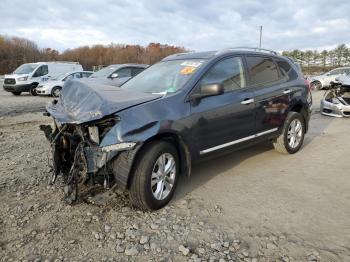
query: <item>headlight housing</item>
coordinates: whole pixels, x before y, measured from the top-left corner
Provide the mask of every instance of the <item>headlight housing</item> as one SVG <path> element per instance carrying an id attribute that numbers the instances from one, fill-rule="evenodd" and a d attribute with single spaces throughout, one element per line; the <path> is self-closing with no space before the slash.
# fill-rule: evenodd
<path id="1" fill-rule="evenodd" d="M 124 142 L 116 144 L 115 144 L 102 147 L 102 152 L 106 152 L 107 153 L 111 151 L 120 151 L 130 149 L 131 149 L 137 144 L 134 142 Z"/>
<path id="2" fill-rule="evenodd" d="M 28 76 L 24 76 L 26 77 L 21 77 L 16 80 L 20 81 L 26 81 L 28 78 Z"/>
<path id="3" fill-rule="evenodd" d="M 88 129 L 89 137 L 94 143 L 98 144 L 100 143 L 99 132 L 98 127 L 96 126 L 89 126 Z"/>

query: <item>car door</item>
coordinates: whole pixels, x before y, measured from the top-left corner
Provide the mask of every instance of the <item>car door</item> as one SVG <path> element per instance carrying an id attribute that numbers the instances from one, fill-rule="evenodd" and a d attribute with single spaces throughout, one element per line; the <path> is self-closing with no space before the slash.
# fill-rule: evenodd
<path id="1" fill-rule="evenodd" d="M 41 66 L 37 68 L 35 72 L 33 73 L 32 77 L 32 81 L 34 82 L 38 82 L 38 83 L 46 81 L 49 79 L 47 75 L 48 75 L 48 66 L 46 65 L 41 65 Z"/>
<path id="2" fill-rule="evenodd" d="M 204 155 L 238 143 L 244 142 L 248 138 L 254 134 L 254 93 L 252 89 L 246 87 L 246 80 L 243 61 L 242 57 L 235 56 L 221 60 L 211 67 L 204 75 L 197 85 L 194 91 L 202 85 L 218 83 L 223 83 L 225 91 L 223 94 L 204 98 L 198 101 L 191 101 L 191 116 L 193 124 L 191 132 L 197 148 L 200 155 Z"/>
<path id="3" fill-rule="evenodd" d="M 277 131 L 279 127 L 283 124 L 285 119 L 293 90 L 283 78 L 280 73 L 277 65 L 271 57 L 268 57 L 255 55 L 253 56 L 246 56 L 246 59 L 249 77 L 248 86 L 255 88 L 255 100 L 256 106 L 255 111 L 256 115 L 255 124 L 256 122 L 255 130 L 256 136 L 263 136 Z"/>

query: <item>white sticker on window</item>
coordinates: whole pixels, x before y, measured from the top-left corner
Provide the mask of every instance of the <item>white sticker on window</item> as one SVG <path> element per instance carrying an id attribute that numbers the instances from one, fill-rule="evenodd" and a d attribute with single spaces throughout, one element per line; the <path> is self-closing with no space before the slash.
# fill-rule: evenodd
<path id="1" fill-rule="evenodd" d="M 203 62 L 201 61 L 183 61 L 185 62 L 181 63 L 181 66 L 192 67 L 196 67 L 196 68 L 200 66 L 200 64 L 201 66 Z"/>

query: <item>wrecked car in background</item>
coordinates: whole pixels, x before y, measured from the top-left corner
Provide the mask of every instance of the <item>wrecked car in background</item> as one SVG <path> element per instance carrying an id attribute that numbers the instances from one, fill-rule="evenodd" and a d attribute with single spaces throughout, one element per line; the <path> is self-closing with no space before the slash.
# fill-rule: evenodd
<path id="1" fill-rule="evenodd" d="M 324 96 L 321 101 L 320 110 L 322 114 L 335 117 L 350 117 L 350 78 L 347 74 L 347 76 L 343 76 L 339 78 L 335 81 L 331 83 L 329 90 L 327 90 Z"/>
<path id="2" fill-rule="evenodd" d="M 107 189 L 116 186 L 120 189 L 128 191 L 133 205 L 143 209 L 153 210 L 161 208 L 169 202 L 174 194 L 179 176 L 190 174 L 192 163 L 263 141 L 271 141 L 278 152 L 293 154 L 299 151 L 303 144 L 304 136 L 308 129 L 312 100 L 308 83 L 304 78 L 299 68 L 293 61 L 270 50 L 243 48 L 235 48 L 219 51 L 177 54 L 167 57 L 138 74 L 119 88 L 82 81 L 70 81 L 63 87 L 60 97 L 45 108 L 54 121 L 53 126 L 41 126 L 51 143 L 53 166 L 53 183 L 58 175 L 62 175 L 65 183 L 64 191 L 66 200 L 71 203 L 76 200 L 79 192 L 89 185 L 101 184 Z"/>
<path id="3" fill-rule="evenodd" d="M 314 91 L 315 90 L 319 90 L 326 89 L 330 87 L 331 87 L 331 82 L 334 82 L 336 78 L 348 74 L 350 71 L 350 67 L 340 67 L 342 68 L 337 68 L 319 75 L 315 76 L 309 76 L 307 79 L 310 83 Z"/>

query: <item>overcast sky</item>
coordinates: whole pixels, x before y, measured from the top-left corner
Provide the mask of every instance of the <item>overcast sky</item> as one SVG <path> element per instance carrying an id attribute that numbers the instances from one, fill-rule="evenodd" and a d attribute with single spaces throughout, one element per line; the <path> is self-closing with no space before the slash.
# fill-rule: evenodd
<path id="1" fill-rule="evenodd" d="M 331 48 L 341 43 L 350 44 L 350 1 L 344 0 L 319 0 L 297 1 L 288 0 L 278 1 L 255 1 L 215 0 L 211 1 L 201 0 L 175 0 L 171 1 L 163 0 L 121 0 L 112 0 L 108 1 L 98 0 L 87 0 L 83 1 L 71 0 L 52 1 L 48 0 L 0 0 L 0 34 L 23 37 L 33 40 L 41 47 L 51 47 L 61 51 L 65 49 L 84 45 L 118 43 L 146 45 L 151 42 L 157 42 L 185 47 L 192 50 L 212 50 L 235 46 L 257 46 L 259 42 L 259 26 L 263 25 L 263 47 L 278 50 Z"/>

